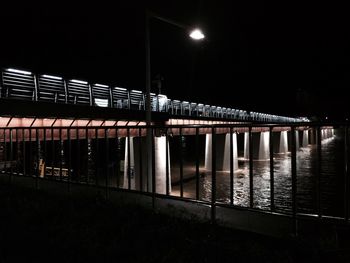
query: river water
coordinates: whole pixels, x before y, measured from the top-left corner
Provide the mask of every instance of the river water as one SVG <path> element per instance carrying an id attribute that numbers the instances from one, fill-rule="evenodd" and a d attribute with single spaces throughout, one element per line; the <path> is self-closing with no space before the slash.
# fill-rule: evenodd
<path id="1" fill-rule="evenodd" d="M 336 129 L 334 137 L 322 140 L 321 155 L 314 144 L 297 150 L 297 212 L 317 214 L 319 206 L 323 215 L 344 216 L 345 185 L 344 170 L 344 130 Z M 195 161 L 197 152 L 199 158 L 200 174 L 198 191 L 200 200 L 210 201 L 212 196 L 212 184 L 211 171 L 207 171 L 204 167 L 205 151 L 205 136 L 201 135 L 196 144 L 196 136 L 188 136 L 184 139 L 179 136 L 170 137 L 171 180 L 172 184 L 170 195 L 180 196 L 179 171 L 179 159 L 183 159 L 183 196 L 196 199 Z M 103 142 L 99 142 L 98 150 L 92 148 L 97 145 L 95 140 L 88 144 L 85 140 L 78 142 L 72 141 L 72 154 L 66 156 L 61 165 L 65 169 L 69 160 L 72 167 L 71 180 L 95 183 L 92 179 L 98 178 L 102 186 L 106 180 L 103 165 L 105 165 L 106 147 Z M 274 154 L 274 202 L 276 211 L 290 212 L 292 207 L 291 153 L 284 154 Z M 271 207 L 270 188 L 270 160 L 253 161 L 253 207 L 269 211 Z M 243 158 L 242 145 L 238 149 L 239 162 L 238 167 L 234 174 L 234 194 L 233 203 L 238 206 L 249 207 L 250 203 L 249 162 Z M 217 181 L 216 194 L 218 202 L 230 203 L 230 172 L 217 171 L 216 175 Z M 58 143 L 52 148 L 55 143 L 49 142 L 46 146 L 41 144 L 41 148 L 45 149 L 47 165 L 53 167 L 60 167 L 60 156 L 62 157 Z M 36 160 L 35 156 L 36 144 L 34 142 L 26 146 L 26 167 L 27 173 L 35 171 L 35 167 L 28 166 Z M 18 161 L 16 166 L 12 168 L 16 172 L 22 172 L 24 163 L 20 150 L 25 147 L 21 144 L 15 145 L 14 159 Z M 110 140 L 109 159 L 116 158 L 114 144 Z M 115 162 L 107 164 L 110 174 L 116 174 Z M 118 186 L 116 176 L 111 176 L 108 183 L 112 186 Z M 62 152 L 69 152 L 66 142 L 62 147 Z M 123 175 L 121 171 L 120 185 L 123 186 Z M 120 157 L 124 156 L 123 149 L 120 149 Z M 320 157 L 322 162 L 317 162 Z M 99 176 L 95 176 L 96 172 Z"/>
<path id="2" fill-rule="evenodd" d="M 344 137 L 341 130 L 335 132 L 334 136 L 328 139 L 322 140 L 321 155 L 318 156 L 316 144 L 301 148 L 297 152 L 297 212 L 316 214 L 319 205 L 323 215 L 340 216 L 344 215 Z M 274 154 L 274 199 L 276 211 L 291 212 L 292 205 L 291 153 L 284 154 Z M 253 161 L 253 207 L 265 210 L 270 210 L 271 201 L 270 196 L 270 163 L 268 159 L 267 161 Z M 239 157 L 239 168 L 234 174 L 234 205 L 248 207 L 250 202 L 249 185 L 249 162 Z M 230 203 L 230 173 L 218 171 L 216 175 L 217 181 L 217 202 Z M 199 195 L 199 199 L 209 201 L 212 195 L 211 172 L 207 171 L 201 165 L 200 170 Z M 195 198 L 196 186 L 196 179 L 186 181 L 183 185 L 184 197 Z M 184 174 L 190 174 L 195 175 L 195 169 L 193 164 L 185 163 L 184 170 Z M 179 183 L 172 186 L 172 195 L 179 195 Z M 172 175 L 177 173 L 178 168 L 175 164 L 172 170 Z M 320 156 L 321 160 L 321 166 L 317 161 Z M 320 190 L 319 199 L 317 192 L 318 187 Z"/>

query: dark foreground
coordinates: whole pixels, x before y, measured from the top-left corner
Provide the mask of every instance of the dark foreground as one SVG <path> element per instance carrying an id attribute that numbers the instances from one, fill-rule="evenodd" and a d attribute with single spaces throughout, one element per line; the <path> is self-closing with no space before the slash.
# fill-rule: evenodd
<path id="1" fill-rule="evenodd" d="M 192 221 L 187 221 L 153 213 L 138 207 L 118 207 L 99 198 L 92 200 L 80 200 L 75 198 L 61 197 L 46 194 L 41 192 L 0 185 L 0 262 L 136 262 L 350 262 L 350 253 L 346 242 L 339 243 L 337 236 L 331 235 L 319 240 L 292 238 L 277 239 Z"/>

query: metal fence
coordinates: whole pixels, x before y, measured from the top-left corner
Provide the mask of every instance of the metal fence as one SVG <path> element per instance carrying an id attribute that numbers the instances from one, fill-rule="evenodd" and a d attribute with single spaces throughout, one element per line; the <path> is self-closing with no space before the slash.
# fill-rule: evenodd
<path id="1" fill-rule="evenodd" d="M 241 125 L 155 126 L 55 127 L 26 127 L 0 128 L 0 175 L 30 177 L 36 180 L 51 180 L 74 184 L 82 184 L 143 194 L 154 197 L 202 203 L 211 206 L 211 218 L 215 220 L 217 207 L 226 207 L 252 210 L 264 213 L 277 213 L 289 216 L 296 220 L 301 216 L 320 219 L 331 218 L 345 222 L 349 221 L 349 135 L 348 124 L 303 124 L 281 125 Z M 299 133 L 306 130 L 312 136 L 307 139 L 308 148 L 314 152 L 314 157 L 310 162 L 313 173 L 303 171 L 303 156 L 301 156 Z M 282 131 L 288 131 L 289 148 L 283 160 L 286 170 L 282 167 L 275 149 L 274 135 Z M 239 166 L 244 166 L 247 171 L 245 175 L 236 168 L 237 163 L 234 157 L 236 151 L 234 137 L 241 137 L 243 133 L 248 144 L 248 158 L 243 160 L 242 153 L 238 152 Z M 261 161 L 256 160 L 254 151 L 261 143 L 255 139 L 256 134 L 268 133 L 268 159 Z M 219 167 L 222 158 L 217 150 L 223 133 L 230 140 L 226 147 L 229 158 L 227 171 L 221 171 Z M 336 126 L 337 147 L 334 153 L 327 153 L 328 146 L 322 141 L 324 132 Z M 238 202 L 236 197 L 242 189 L 238 189 L 237 182 L 242 176 L 246 178 L 246 202 Z M 147 144 L 145 140 L 147 132 L 152 132 L 152 157 L 147 157 Z M 335 172 L 330 172 L 326 156 L 337 156 L 337 167 L 333 167 Z M 300 199 L 310 199 L 312 209 L 305 211 L 299 207 Z M 286 189 L 282 194 L 282 201 L 288 204 L 282 209 L 277 203 L 277 194 L 281 197 L 279 187 Z M 333 215 L 325 210 L 326 203 L 331 210 L 335 203 L 339 208 Z M 303 188 L 307 178 L 312 178 L 311 187 L 307 191 Z M 268 171 L 267 176 L 257 169 L 263 164 Z M 262 207 L 256 204 L 258 200 L 270 203 Z M 211 146 L 211 155 L 204 149 Z M 256 179 L 265 181 L 256 185 Z M 206 168 L 205 160 L 212 164 Z M 207 134 L 211 135 L 211 140 L 207 141 Z M 265 198 L 260 196 L 261 191 L 265 193 Z M 279 183 L 283 178 L 287 178 L 284 183 Z M 148 164 L 153 169 L 147 170 Z M 236 147 L 242 149 L 238 142 Z M 333 197 L 334 203 L 329 203 Z"/>

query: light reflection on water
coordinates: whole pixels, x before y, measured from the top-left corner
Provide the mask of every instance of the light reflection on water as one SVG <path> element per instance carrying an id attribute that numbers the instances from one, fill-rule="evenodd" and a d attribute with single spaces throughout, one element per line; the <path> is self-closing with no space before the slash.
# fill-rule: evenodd
<path id="1" fill-rule="evenodd" d="M 341 214 L 340 209 L 343 198 L 337 193 L 340 184 L 339 180 L 339 175 L 343 166 L 336 163 L 337 155 L 342 155 L 338 148 L 342 146 L 342 141 L 339 137 L 336 137 L 322 141 L 322 148 L 321 190 L 322 190 L 321 200 L 323 213 L 335 215 Z M 301 148 L 297 151 L 297 206 L 299 212 L 305 212 L 316 213 L 317 204 L 316 189 L 317 157 L 316 147 L 312 144 L 307 147 Z M 274 183 L 275 207 L 276 211 L 291 211 L 292 205 L 291 154 L 274 154 Z M 271 205 L 270 196 L 270 161 L 253 161 L 253 206 L 257 208 L 269 210 Z M 249 193 L 249 161 L 240 159 L 239 164 L 239 168 L 234 174 L 234 205 L 248 207 L 250 202 Z M 217 181 L 217 202 L 230 203 L 230 172 L 225 172 L 217 171 L 216 175 Z M 199 186 L 200 199 L 210 201 L 212 196 L 211 189 L 211 173 L 201 168 L 201 175 Z M 184 184 L 184 196 L 194 198 L 196 183 L 194 179 Z M 174 186 L 172 194 L 177 195 L 179 186 Z"/>

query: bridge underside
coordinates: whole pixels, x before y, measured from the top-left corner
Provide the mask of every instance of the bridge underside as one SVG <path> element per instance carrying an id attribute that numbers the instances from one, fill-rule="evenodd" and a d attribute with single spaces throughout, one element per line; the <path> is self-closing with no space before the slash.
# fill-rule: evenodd
<path id="1" fill-rule="evenodd" d="M 42 140 L 49 137 L 51 140 L 84 139 L 88 138 L 123 137 L 133 137 L 146 136 L 145 112 L 143 111 L 126 109 L 95 107 L 80 105 L 74 105 L 60 104 L 45 102 L 37 102 L 0 98 L 0 138 L 5 141 L 9 141 L 11 137 L 13 141 Z M 216 125 L 215 134 L 242 133 L 250 131 L 247 125 L 253 123 L 246 121 L 226 120 L 209 117 L 193 117 L 173 115 L 163 112 L 152 112 L 152 118 L 153 122 L 156 126 L 152 128 L 156 136 L 167 134 L 176 135 L 212 134 L 212 125 Z M 252 132 L 259 132 L 270 131 L 268 126 L 258 126 L 251 128 Z M 284 127 L 282 124 L 281 127 L 274 127 L 272 131 L 276 131 L 290 130 L 290 127 Z M 106 135 L 102 127 L 109 127 L 111 128 Z M 304 126 L 299 129 L 308 128 Z M 227 127 L 227 125 L 232 125 L 232 127 Z M 226 127 L 217 127 L 221 125 Z"/>
<path id="2" fill-rule="evenodd" d="M 70 140 L 92 138 L 99 138 L 134 137 L 141 137 L 146 136 L 147 132 L 146 122 L 141 121 L 125 121 L 113 120 L 81 119 L 44 118 L 24 117 L 0 117 L 0 141 L 29 141 L 44 140 L 48 139 L 53 140 Z M 152 127 L 152 132 L 155 136 L 159 136 L 167 134 L 172 136 L 185 135 L 195 135 L 212 134 L 214 125 L 216 134 L 245 133 L 249 132 L 249 128 L 254 133 L 267 132 L 271 129 L 265 126 L 251 127 L 244 127 L 242 123 L 236 123 L 229 127 L 227 123 L 212 121 L 184 120 L 171 119 L 163 126 L 156 126 Z M 282 126 L 280 127 L 273 127 L 272 132 L 288 131 L 292 128 Z M 308 129 L 307 126 L 297 128 L 300 130 Z"/>

